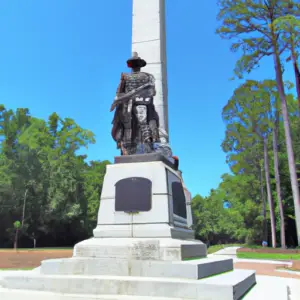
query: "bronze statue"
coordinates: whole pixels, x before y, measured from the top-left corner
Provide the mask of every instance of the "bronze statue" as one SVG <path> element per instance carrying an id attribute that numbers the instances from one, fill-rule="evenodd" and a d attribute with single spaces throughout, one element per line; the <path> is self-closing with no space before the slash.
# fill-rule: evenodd
<path id="1" fill-rule="evenodd" d="M 159 132 L 159 118 L 153 103 L 153 98 L 156 94 L 155 87 L 155 80 L 152 74 L 141 72 L 141 68 L 146 66 L 146 61 L 140 58 L 137 53 L 134 53 L 132 58 L 128 59 L 127 64 L 132 70 L 131 74 L 123 73 L 121 75 L 121 80 L 116 95 L 116 97 L 111 107 L 111 111 L 115 110 L 113 121 L 112 136 L 116 142 L 118 147 L 121 151 L 121 155 L 129 155 L 155 152 L 154 145 L 156 143 L 160 143 Z"/>

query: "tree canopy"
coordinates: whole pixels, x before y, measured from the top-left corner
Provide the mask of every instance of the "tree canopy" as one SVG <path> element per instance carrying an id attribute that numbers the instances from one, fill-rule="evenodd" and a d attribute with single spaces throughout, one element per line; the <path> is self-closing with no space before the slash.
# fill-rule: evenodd
<path id="1" fill-rule="evenodd" d="M 92 231 L 95 227 L 103 179 L 108 161 L 86 161 L 87 156 L 78 154 L 79 149 L 95 142 L 93 133 L 80 127 L 75 121 L 69 118 L 62 119 L 55 113 L 51 114 L 47 121 L 32 117 L 28 109 L 7 110 L 2 104 L 0 114 L 0 134 L 1 138 L 0 171 L 0 246 L 8 246 L 13 242 L 14 222 L 20 222 L 21 226 L 17 228 L 20 232 L 20 238 L 22 246 L 32 244 L 31 240 L 33 235 L 37 241 L 37 245 L 64 244 L 71 244 L 91 235 Z"/>

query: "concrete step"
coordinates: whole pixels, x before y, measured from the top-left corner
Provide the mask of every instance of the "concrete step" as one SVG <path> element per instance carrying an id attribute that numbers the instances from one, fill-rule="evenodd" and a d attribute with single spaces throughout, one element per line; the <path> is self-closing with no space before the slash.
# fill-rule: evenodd
<path id="1" fill-rule="evenodd" d="M 209 300 L 239 300 L 255 283 L 255 271 L 239 270 L 235 270 L 230 272 L 216 276 L 199 280 L 184 279 L 176 278 L 165 278 L 122 276 L 94 276 L 72 275 L 67 276 L 63 275 L 45 275 L 33 273 L 29 274 L 14 274 L 3 277 L 4 284 L 2 288 L 42 291 L 66 294 L 112 295 L 123 295 L 132 296 L 182 298 L 186 299 Z"/>
<path id="2" fill-rule="evenodd" d="M 0 287 L 0 294 L 1 300 L 56 300 L 182 300 L 178 298 L 152 297 L 130 296 L 114 295 L 96 295 L 82 294 L 78 295 L 70 294 L 62 294 L 47 292 L 41 292 L 24 290 L 2 289 Z"/>
<path id="3" fill-rule="evenodd" d="M 84 258 L 75 257 L 71 258 L 48 260 L 42 261 L 40 273 L 46 275 L 97 275 L 130 276 L 153 277 L 165 277 L 176 278 L 199 279 L 222 273 L 233 270 L 233 260 L 231 259 L 215 257 L 186 261 L 154 261 L 134 260 L 129 262 L 128 260 L 114 259 Z"/>
<path id="4" fill-rule="evenodd" d="M 78 295 L 70 294 L 62 294 L 47 292 L 42 292 L 23 290 L 1 289 L 0 287 L 0 292 L 1 300 L 60 300 L 117 300 L 182 300 L 177 298 L 154 297 L 156 298 L 150 297 L 131 296 L 113 295 L 96 295 L 82 294 Z"/>
<path id="5" fill-rule="evenodd" d="M 133 260 L 131 259 L 156 260 L 173 261 L 191 258 L 205 258 L 207 254 L 207 250 L 206 245 L 199 241 L 193 240 L 182 240 L 174 238 L 164 238 L 92 238 L 81 242 L 75 245 L 74 249 L 73 256 L 78 257 L 100 258 L 103 259 L 109 258 L 118 259 L 126 259 Z M 163 228 L 159 230 L 170 232 L 170 226 L 166 224 L 159 224 L 158 226 Z M 153 228 L 149 231 L 152 235 L 154 229 Z M 117 227 L 122 225 L 116 225 Z M 116 228 L 111 230 L 116 230 Z"/>

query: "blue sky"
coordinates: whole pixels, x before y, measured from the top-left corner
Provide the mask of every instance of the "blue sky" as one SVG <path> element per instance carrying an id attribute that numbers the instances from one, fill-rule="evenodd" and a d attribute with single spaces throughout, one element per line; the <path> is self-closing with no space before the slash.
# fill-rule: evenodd
<path id="1" fill-rule="evenodd" d="M 82 127 L 95 132 L 97 144 L 89 146 L 87 153 L 91 160 L 112 160 L 118 153 L 110 135 L 112 114 L 109 109 L 116 90 L 121 72 L 127 71 L 126 60 L 131 54 L 131 20 L 132 0 L 126 0 L 42 0 L 28 0 L 24 1 L 10 0 L 2 0 L 0 6 L 0 102 L 8 108 L 28 107 L 34 117 L 47 118 L 54 110 L 62 117 L 71 117 Z M 210 189 L 218 186 L 222 174 L 229 171 L 220 145 L 224 136 L 225 128 L 221 118 L 221 110 L 239 83 L 235 81 L 229 81 L 237 56 L 229 51 L 230 42 L 221 40 L 215 33 L 217 8 L 216 1 L 182 0 L 167 0 L 167 39 L 169 102 L 169 121 L 171 145 L 175 154 L 180 158 L 180 163 L 186 185 L 194 196 L 197 192 L 204 196 L 208 194 Z M 254 79 L 274 78 L 274 70 L 271 61 L 264 61 L 261 67 L 250 76 Z M 290 70 L 286 75 L 291 76 Z"/>

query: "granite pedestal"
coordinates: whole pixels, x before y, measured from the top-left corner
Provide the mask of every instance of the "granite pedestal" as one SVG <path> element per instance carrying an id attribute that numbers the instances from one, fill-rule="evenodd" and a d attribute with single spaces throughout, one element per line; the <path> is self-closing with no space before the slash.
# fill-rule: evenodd
<path id="1" fill-rule="evenodd" d="M 11 273 L 0 280 L 0 300 L 31 299 L 152 299 L 195 299 L 232 300 L 240 299 L 255 283 L 255 271 L 233 270 L 233 259 L 206 258 L 206 245 L 194 239 L 194 233 L 188 226 L 185 194 L 180 176 L 171 164 L 158 154 L 152 155 L 140 155 L 135 162 L 135 158 L 116 158 L 115 164 L 107 166 L 102 192 L 97 226 L 94 231 L 94 237 L 75 245 L 73 257 L 68 259 L 57 259 L 43 261 L 39 270 L 34 272 Z"/>

